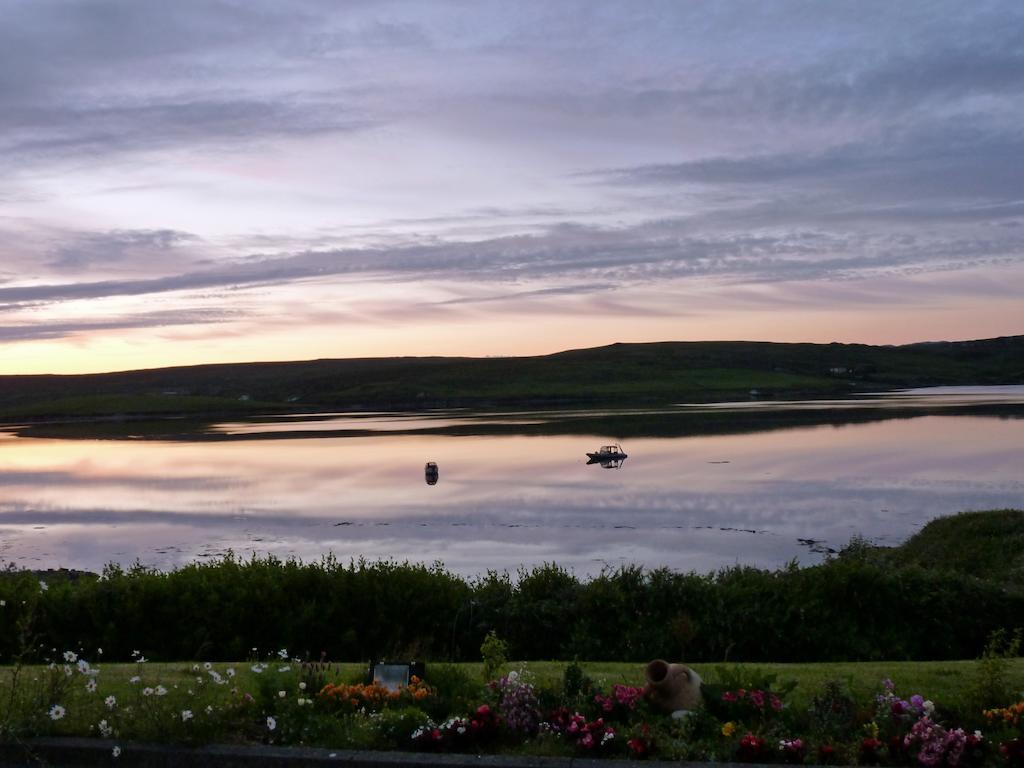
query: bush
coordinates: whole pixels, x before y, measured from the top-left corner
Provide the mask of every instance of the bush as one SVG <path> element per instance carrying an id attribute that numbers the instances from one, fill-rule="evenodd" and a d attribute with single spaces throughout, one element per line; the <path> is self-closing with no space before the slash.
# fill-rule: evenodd
<path id="1" fill-rule="evenodd" d="M 0 571 L 0 663 L 8 663 L 25 650 L 38 661 L 41 648 L 103 649 L 107 661 L 127 660 L 136 648 L 155 660 L 191 659 L 238 660 L 288 647 L 307 660 L 364 660 L 387 657 L 468 660 L 500 631 L 507 659 L 597 658 L 626 661 L 677 658 L 685 645 L 688 661 L 754 661 L 929 660 L 979 656 L 993 630 L 1017 625 L 1024 614 L 1024 589 L 911 564 L 901 568 L 861 553 L 801 569 L 792 564 L 775 572 L 741 566 L 706 575 L 625 567 L 583 581 L 551 563 L 520 573 L 517 583 L 496 574 L 468 582 L 440 566 L 356 561 L 344 566 L 330 557 L 311 564 L 273 558 L 240 560 L 232 556 L 163 573 L 143 567 L 108 567 L 100 577 L 51 580 L 44 592 L 33 573 Z M 500 672 L 498 646 L 490 644 L 488 677 Z"/>

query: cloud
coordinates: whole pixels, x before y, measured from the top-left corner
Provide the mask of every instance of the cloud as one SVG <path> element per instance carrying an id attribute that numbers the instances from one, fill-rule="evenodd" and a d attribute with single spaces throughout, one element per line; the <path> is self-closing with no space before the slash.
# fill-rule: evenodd
<path id="1" fill-rule="evenodd" d="M 634 186 L 656 186 L 690 184 L 733 186 L 769 185 L 784 190 L 796 187 L 818 189 L 823 187 L 837 193 L 850 192 L 908 198 L 912 195 L 951 199 L 979 196 L 1016 203 L 1024 196 L 1024 134 L 987 132 L 959 124 L 945 124 L 886 139 L 848 143 L 818 152 L 789 152 L 742 156 L 719 156 L 675 163 L 662 163 L 580 174 L 598 182 Z"/>
<path id="2" fill-rule="evenodd" d="M 0 308 L 15 309 L 22 305 L 212 289 L 267 287 L 338 277 L 408 281 L 448 276 L 462 281 L 571 280 L 574 287 L 546 286 L 541 292 L 605 290 L 610 282 L 618 285 L 691 276 L 733 276 L 754 280 L 819 279 L 844 278 L 891 269 L 964 267 L 990 261 L 1018 261 L 1024 258 L 1024 233 L 1011 230 L 956 237 L 884 232 L 834 232 L 804 227 L 747 234 L 699 230 L 699 223 L 682 217 L 617 228 L 560 224 L 539 234 L 503 237 L 471 242 L 438 242 L 390 248 L 339 249 L 272 256 L 256 256 L 219 262 L 215 266 L 150 278 L 26 285 L 0 285 Z M 110 236 L 113 241 L 162 246 L 190 239 L 182 233 L 117 233 Z M 207 315 L 187 310 L 183 315 L 158 313 L 126 318 L 124 327 L 191 322 Z M 118 321 L 101 321 L 90 328 L 113 327 Z M 28 328 L 7 328 L 7 334 L 30 333 Z M 215 311 L 208 316 L 219 320 L 223 316 Z M 776 223 L 784 220 L 775 212 Z"/>
<path id="3" fill-rule="evenodd" d="M 127 0 L 44 1 L 12 5 L 0 30 L 0 199 L 21 218 L 1 220 L 0 339 L 54 338 L 78 332 L 213 323 L 226 334 L 292 299 L 303 285 L 357 283 L 378 287 L 389 299 L 330 309 L 343 317 L 408 318 L 414 312 L 496 314 L 585 298 L 620 315 L 642 312 L 616 289 L 656 289 L 686 278 L 713 278 L 720 284 L 830 280 L 1019 263 L 1024 253 L 1024 51 L 1018 39 L 1024 11 L 1011 2 L 988 5 L 822 4 L 522 3 L 514 11 L 494 3 L 335 3 L 299 0 L 286 9 L 274 3 L 188 0 L 149 8 Z M 159 297 L 188 305 L 162 312 L 140 311 L 130 297 Z M 263 302 L 228 301 L 236 315 L 194 307 L 260 291 Z M 434 280 L 458 289 L 415 293 L 417 285 Z M 99 300 L 104 317 L 91 317 L 82 304 Z"/>
<path id="4" fill-rule="evenodd" d="M 200 241 L 197 236 L 184 232 L 164 229 L 160 230 L 115 230 L 107 232 L 92 232 L 80 233 L 74 239 L 66 238 L 54 250 L 53 258 L 46 265 L 56 271 L 78 271 L 99 265 L 149 259 L 165 259 L 177 248 Z"/>
<path id="5" fill-rule="evenodd" d="M 211 308 L 195 308 L 158 311 L 134 314 L 129 313 L 102 320 L 98 320 L 87 317 L 71 318 L 58 321 L 37 321 L 0 326 L 0 342 L 55 339 L 91 332 L 98 332 L 145 328 L 157 328 L 188 325 L 205 325 L 223 323 L 239 318 L 239 311 Z"/>
<path id="6" fill-rule="evenodd" d="M 8 110 L 0 120 L 0 147 L 5 165 L 16 167 L 42 160 L 57 160 L 100 155 L 109 157 L 125 153 L 183 146 L 231 149 L 233 144 L 277 137 L 296 137 L 317 133 L 357 130 L 372 126 L 374 121 L 348 112 L 343 104 L 332 101 L 305 100 L 301 97 L 286 97 L 276 102 L 229 98 L 125 104 L 109 107 L 87 107 L 73 108 L 57 106 L 27 110 Z"/>

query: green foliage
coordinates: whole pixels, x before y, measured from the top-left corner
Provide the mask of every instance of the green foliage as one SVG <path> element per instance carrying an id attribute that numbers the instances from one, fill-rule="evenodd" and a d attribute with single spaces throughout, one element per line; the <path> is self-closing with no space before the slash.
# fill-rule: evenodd
<path id="1" fill-rule="evenodd" d="M 374 728 L 376 737 L 372 746 L 376 749 L 408 749 L 410 745 L 410 734 L 429 717 L 441 717 L 445 715 L 434 715 L 415 707 L 404 707 L 402 708 L 382 710 L 376 718 Z"/>
<path id="2" fill-rule="evenodd" d="M 419 704 L 431 718 L 442 719 L 451 713 L 467 713 L 480 697 L 480 680 L 471 675 L 464 666 L 454 664 L 432 663 L 426 667 L 425 680 L 433 694 Z"/>
<path id="3" fill-rule="evenodd" d="M 827 680 L 824 685 L 822 692 L 814 697 L 808 711 L 810 730 L 819 741 L 830 742 L 848 739 L 853 735 L 853 730 L 857 723 L 857 704 L 847 683 L 837 680 Z"/>
<path id="4" fill-rule="evenodd" d="M 507 664 L 508 658 L 508 647 L 506 642 L 498 637 L 496 632 L 492 630 L 487 635 L 480 647 L 480 651 L 483 662 L 482 674 L 485 681 L 496 679 Z"/>
<path id="5" fill-rule="evenodd" d="M 1012 634 L 1001 628 L 992 632 L 981 656 L 976 663 L 975 677 L 971 691 L 974 706 L 978 709 L 1000 707 L 1012 703 L 1017 693 L 1010 685 L 1008 675 L 1013 659 L 1021 655 L 1022 640 L 1024 640 L 1024 629 L 1018 627 Z"/>
<path id="6" fill-rule="evenodd" d="M 571 706 L 583 700 L 592 700 L 595 689 L 593 681 L 584 671 L 576 659 L 566 666 L 563 676 L 562 687 L 562 697 L 566 706 Z"/>
<path id="7" fill-rule="evenodd" d="M 995 580 L 1024 589 L 1024 510 L 1008 510 L 966 512 L 933 520 L 901 547 L 879 551 L 887 560 L 902 567 L 913 565 L 928 569 L 938 569 L 955 572 L 966 577 Z"/>
<path id="8" fill-rule="evenodd" d="M 0 664 L 44 658 L 46 649 L 104 650 L 104 660 L 128 659 L 135 648 L 156 660 L 185 659 L 235 660 L 290 649 L 296 656 L 321 663 L 399 657 L 466 659 L 484 653 L 485 674 L 493 678 L 509 659 L 583 658 L 645 662 L 655 658 L 713 661 L 775 662 L 977 658 L 994 630 L 1019 625 L 1024 612 L 1024 589 L 999 578 L 966 578 L 956 571 L 897 560 L 857 542 L 845 555 L 805 569 L 790 565 L 774 572 L 741 566 L 703 575 L 626 566 L 583 580 L 552 563 L 519 573 L 517 581 L 496 572 L 469 582 L 437 565 L 355 561 L 344 565 L 329 557 L 313 564 L 274 558 L 242 560 L 232 556 L 163 573 L 138 565 L 126 569 L 109 565 L 100 577 L 52 578 L 44 592 L 33 573 L 0 570 Z M 954 527 L 960 546 L 971 547 L 970 535 Z"/>

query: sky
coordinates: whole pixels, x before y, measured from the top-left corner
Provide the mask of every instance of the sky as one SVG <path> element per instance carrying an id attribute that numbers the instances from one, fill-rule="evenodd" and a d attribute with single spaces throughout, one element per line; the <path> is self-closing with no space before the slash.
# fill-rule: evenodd
<path id="1" fill-rule="evenodd" d="M 347 2 L 240 0 L 0 0 L 0 373 L 76 373 L 214 362 L 404 355 L 532 355 L 622 341 L 731 339 L 892 344 L 1024 334 L 1024 4 L 1017 2 L 572 2 Z"/>

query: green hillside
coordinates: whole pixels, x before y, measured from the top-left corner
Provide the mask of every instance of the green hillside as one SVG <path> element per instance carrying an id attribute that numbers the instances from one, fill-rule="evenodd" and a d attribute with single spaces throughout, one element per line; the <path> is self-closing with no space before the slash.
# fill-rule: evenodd
<path id="1" fill-rule="evenodd" d="M 7 419 L 126 414 L 247 412 L 260 409 L 399 408 L 576 405 L 653 405 L 684 401 L 718 401 L 749 397 L 753 389 L 762 397 L 819 397 L 893 388 L 942 385 L 1024 383 L 1024 335 L 978 341 L 917 344 L 897 347 L 837 344 L 782 344 L 762 342 L 670 342 L 614 345 L 533 357 L 505 358 L 378 358 L 211 365 L 74 376 L 0 376 L 0 417 Z"/>
<path id="2" fill-rule="evenodd" d="M 933 520 L 900 547 L 881 550 L 886 561 L 898 566 L 916 565 L 928 569 L 938 569 L 967 576 L 994 580 L 1024 588 L 1024 510 L 1000 510 L 999 511 L 969 512 Z"/>

